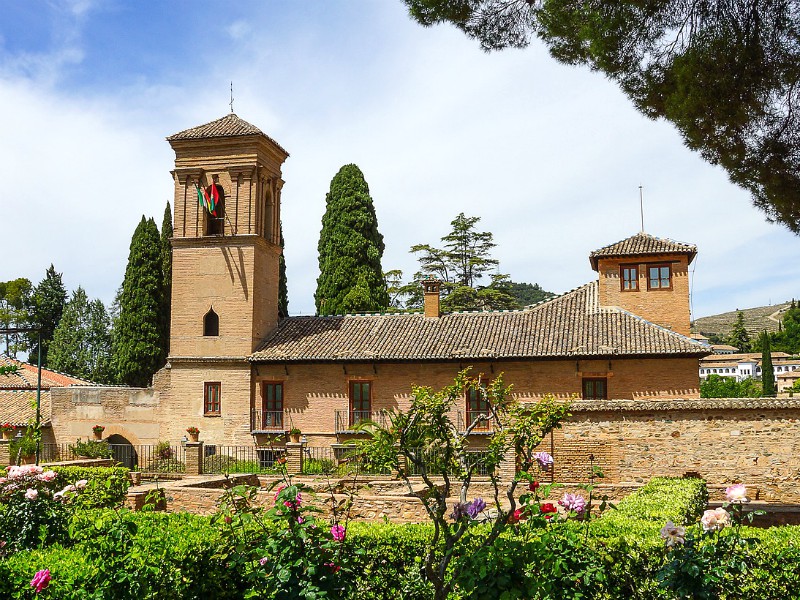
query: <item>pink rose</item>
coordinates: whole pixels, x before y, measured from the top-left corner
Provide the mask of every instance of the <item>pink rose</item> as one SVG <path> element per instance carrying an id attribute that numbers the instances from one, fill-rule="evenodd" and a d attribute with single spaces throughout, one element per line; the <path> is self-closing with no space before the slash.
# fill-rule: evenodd
<path id="1" fill-rule="evenodd" d="M 267 557 L 262 557 L 259 561 L 260 566 L 265 567 L 268 562 L 268 561 Z"/>
<path id="2" fill-rule="evenodd" d="M 27 500 L 31 500 L 32 501 L 37 499 L 39 493 L 36 489 L 28 488 L 24 496 Z"/>
<path id="3" fill-rule="evenodd" d="M 736 484 L 726 488 L 725 492 L 727 501 L 730 503 L 745 503 L 749 501 L 746 488 L 744 484 Z"/>
<path id="4" fill-rule="evenodd" d="M 75 482 L 75 488 L 78 490 L 82 490 L 87 486 L 88 482 L 88 480 L 84 479 L 82 479 Z"/>
<path id="5" fill-rule="evenodd" d="M 718 508 L 713 510 L 706 510 L 701 518 L 701 523 L 703 527 L 704 531 L 722 530 L 725 526 L 730 525 L 730 514 L 722 508 Z"/>
<path id="6" fill-rule="evenodd" d="M 49 470 L 37 475 L 37 479 L 41 481 L 48 482 L 52 481 L 56 476 L 56 472 Z"/>
<path id="7" fill-rule="evenodd" d="M 37 594 L 47 588 L 51 580 L 51 575 L 49 569 L 45 569 L 37 572 L 34 576 L 30 583 L 30 584 L 34 589 Z"/>

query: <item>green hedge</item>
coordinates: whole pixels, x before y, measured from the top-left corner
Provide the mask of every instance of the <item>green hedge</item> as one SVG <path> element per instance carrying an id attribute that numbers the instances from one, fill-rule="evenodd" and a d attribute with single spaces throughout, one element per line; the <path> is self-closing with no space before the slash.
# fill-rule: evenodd
<path id="1" fill-rule="evenodd" d="M 87 488 L 78 497 L 78 502 L 82 508 L 108 508 L 121 505 L 125 498 L 130 483 L 129 474 L 129 469 L 124 467 L 92 467 L 70 466 L 58 466 L 51 468 L 57 473 L 59 485 L 73 484 L 80 480 L 88 480 Z"/>
<path id="2" fill-rule="evenodd" d="M 208 518 L 184 513 L 175 514 L 105 510 L 83 512 L 73 527 L 77 544 L 71 548 L 55 546 L 42 550 L 17 553 L 0 562 L 0 598 L 17 599 L 30 598 L 30 581 L 36 571 L 49 567 L 52 575 L 48 598 L 63 600 L 146 600 L 167 599 L 198 600 L 210 598 L 225 600 L 242 598 L 241 584 L 236 572 L 226 568 L 225 556 L 217 530 Z"/>
<path id="3" fill-rule="evenodd" d="M 217 526 L 207 517 L 186 514 L 95 510 L 79 512 L 72 527 L 73 548 L 54 546 L 44 550 L 21 552 L 0 561 L 0 598 L 21 599 L 30 594 L 30 580 L 38 569 L 49 568 L 53 575 L 48 597 L 55 599 L 128 600 L 217 598 L 221 600 L 237 600 L 244 597 L 241 574 L 226 565 L 228 553 Z M 497 598 L 504 585 L 535 577 L 557 579 L 561 588 L 556 595 L 537 584 L 529 598 L 665 599 L 674 597 L 659 587 L 655 574 L 664 560 L 664 543 L 658 532 L 667 520 L 686 525 L 694 524 L 707 504 L 707 491 L 702 480 L 656 478 L 590 524 L 588 546 L 574 543 L 576 532 L 583 539 L 583 524 L 572 522 L 547 529 L 553 534 L 537 547 L 537 533 L 532 532 L 527 539 L 505 534 L 493 549 L 463 557 L 458 564 L 486 572 L 482 576 L 488 583 L 478 590 L 462 589 L 463 598 Z M 354 522 L 349 524 L 345 543 L 351 552 L 359 552 L 360 576 L 353 598 L 372 600 L 390 598 L 424 600 L 430 595 L 419 575 L 420 560 L 433 533 L 430 525 L 398 525 Z M 800 526 L 765 529 L 743 528 L 745 535 L 759 540 L 752 553 L 755 566 L 739 597 L 772 600 L 797 597 L 800 586 L 796 565 L 800 563 Z M 535 564 L 542 556 L 549 556 L 552 564 Z M 571 569 L 582 569 L 579 577 Z"/>

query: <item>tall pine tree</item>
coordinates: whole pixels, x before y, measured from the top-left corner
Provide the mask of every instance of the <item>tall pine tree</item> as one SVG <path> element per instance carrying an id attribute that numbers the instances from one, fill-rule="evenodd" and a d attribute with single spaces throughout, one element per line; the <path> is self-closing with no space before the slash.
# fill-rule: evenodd
<path id="1" fill-rule="evenodd" d="M 164 364 L 165 350 L 163 319 L 164 286 L 162 245 L 158 229 L 153 219 L 147 219 L 143 216 L 133 235 L 128 262 L 119 298 L 119 314 L 115 322 L 113 340 L 115 366 L 120 381 L 129 385 L 143 387 L 149 385 L 152 375 Z"/>
<path id="2" fill-rule="evenodd" d="M 767 331 L 764 331 L 761 336 L 762 355 L 761 366 L 761 373 L 763 396 L 775 396 L 776 391 L 775 386 L 775 378 L 773 365 L 771 355 L 771 346 L 770 337 Z"/>
<path id="3" fill-rule="evenodd" d="M 172 264 L 172 249 L 170 240 L 173 234 L 172 214 L 169 202 L 167 202 L 162 222 L 161 237 L 162 269 L 164 280 L 164 288 L 161 319 L 162 317 L 163 339 L 164 341 L 163 356 L 165 360 L 169 352 L 171 308 Z"/>
<path id="4" fill-rule="evenodd" d="M 315 295 L 317 314 L 324 315 L 383 310 L 389 306 L 389 299 L 381 265 L 384 248 L 383 236 L 379 233 L 376 214 L 368 186 L 360 169 L 353 163 L 342 167 L 331 181 L 330 190 L 326 197 L 326 211 L 322 221 L 322 228 L 318 245 L 320 274 Z"/>
<path id="5" fill-rule="evenodd" d="M 62 317 L 55 331 L 49 352 L 50 368 L 98 383 L 114 383 L 110 362 L 111 345 L 110 321 L 103 303 L 98 298 L 90 303 L 84 290 L 79 286 L 65 307 Z"/>
<path id="6" fill-rule="evenodd" d="M 30 304 L 32 288 L 31 282 L 25 278 L 19 278 L 11 281 L 0 282 L 0 324 L 3 328 L 26 327 L 30 325 L 28 311 Z M 24 352 L 27 348 L 27 335 L 20 333 L 4 333 L 4 353 L 8 356 L 15 358 L 18 352 Z"/>
<path id="7" fill-rule="evenodd" d="M 288 316 L 288 290 L 285 259 L 284 254 L 285 243 L 283 234 L 282 223 L 280 225 L 280 240 L 281 254 L 279 260 L 279 277 L 278 300 L 278 306 L 279 318 L 284 318 Z"/>
<path id="8" fill-rule="evenodd" d="M 52 264 L 47 270 L 45 277 L 36 287 L 31 295 L 30 320 L 31 326 L 38 328 L 38 332 L 31 333 L 29 337 L 30 352 L 29 357 L 30 362 L 36 363 L 39 349 L 37 340 L 41 339 L 42 366 L 49 366 L 48 352 L 56 328 L 60 320 L 67 301 L 67 292 L 62 280 L 62 274 L 56 272 Z"/>

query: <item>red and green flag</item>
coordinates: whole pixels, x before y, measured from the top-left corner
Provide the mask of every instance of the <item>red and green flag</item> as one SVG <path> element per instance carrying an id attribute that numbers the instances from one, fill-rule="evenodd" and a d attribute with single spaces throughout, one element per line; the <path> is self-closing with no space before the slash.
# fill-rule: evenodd
<path id="1" fill-rule="evenodd" d="M 205 208 L 211 215 L 217 217 L 216 208 L 219 202 L 219 193 L 216 184 L 213 184 L 204 189 L 196 185 L 196 189 L 197 191 L 199 204 Z"/>

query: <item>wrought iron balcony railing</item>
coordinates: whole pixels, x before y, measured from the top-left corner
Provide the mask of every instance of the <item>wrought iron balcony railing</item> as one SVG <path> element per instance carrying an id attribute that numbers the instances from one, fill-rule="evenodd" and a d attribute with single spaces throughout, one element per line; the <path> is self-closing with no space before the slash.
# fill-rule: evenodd
<path id="1" fill-rule="evenodd" d="M 459 410 L 457 416 L 457 426 L 459 431 L 462 432 L 466 431 L 468 427 L 484 416 L 489 417 L 490 415 L 488 411 L 463 411 Z M 494 432 L 491 420 L 486 420 L 481 420 L 472 428 L 472 433 L 481 434 L 486 434 Z"/>
<path id="2" fill-rule="evenodd" d="M 337 410 L 335 413 L 335 433 L 341 433 L 352 432 L 351 428 L 365 421 L 371 421 L 385 427 L 388 422 L 386 411 L 364 411 L 342 410 Z"/>
<path id="3" fill-rule="evenodd" d="M 258 431 L 274 433 L 282 432 L 286 430 L 285 424 L 287 421 L 283 411 L 266 411 L 259 409 L 253 409 L 251 412 L 251 431 L 255 432 Z"/>

